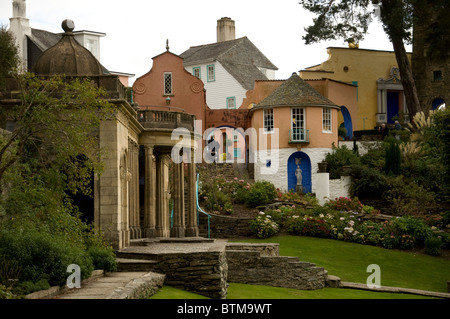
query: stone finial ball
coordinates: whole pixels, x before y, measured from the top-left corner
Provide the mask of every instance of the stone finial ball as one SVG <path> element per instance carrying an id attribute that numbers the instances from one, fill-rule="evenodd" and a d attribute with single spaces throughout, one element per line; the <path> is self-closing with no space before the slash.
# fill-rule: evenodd
<path id="1" fill-rule="evenodd" d="M 65 32 L 72 32 L 74 30 L 75 26 L 74 22 L 72 20 L 68 19 L 67 19 L 62 22 L 62 27 Z"/>

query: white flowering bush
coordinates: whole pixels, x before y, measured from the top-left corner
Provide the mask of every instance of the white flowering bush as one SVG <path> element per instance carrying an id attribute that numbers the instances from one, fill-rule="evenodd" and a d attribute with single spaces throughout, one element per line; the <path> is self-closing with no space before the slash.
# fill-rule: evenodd
<path id="1" fill-rule="evenodd" d="M 267 238 L 273 236 L 278 233 L 280 227 L 277 223 L 273 221 L 270 215 L 267 215 L 263 212 L 261 212 L 251 221 L 250 226 L 251 231 L 259 238 Z"/>

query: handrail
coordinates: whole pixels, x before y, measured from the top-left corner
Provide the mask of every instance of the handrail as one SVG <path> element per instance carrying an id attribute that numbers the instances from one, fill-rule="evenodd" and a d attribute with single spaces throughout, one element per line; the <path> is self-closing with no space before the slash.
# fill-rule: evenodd
<path id="1" fill-rule="evenodd" d="M 293 129 L 289 129 L 289 143 L 309 143 L 309 130 L 305 129 L 295 128 Z"/>
<path id="2" fill-rule="evenodd" d="M 202 209 L 199 204 L 199 175 L 197 172 L 196 190 L 196 197 L 197 215 L 197 224 L 199 224 L 199 212 L 201 212 L 206 215 L 207 215 L 208 219 L 208 238 L 210 238 L 210 220 L 211 216 Z"/>

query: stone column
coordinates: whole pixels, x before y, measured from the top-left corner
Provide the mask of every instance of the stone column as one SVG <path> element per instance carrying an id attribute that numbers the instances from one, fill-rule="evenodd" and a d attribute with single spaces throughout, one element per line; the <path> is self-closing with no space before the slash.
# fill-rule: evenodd
<path id="1" fill-rule="evenodd" d="M 377 90 L 377 113 L 380 114 L 382 113 L 382 91 L 379 87 Z"/>
<path id="2" fill-rule="evenodd" d="M 187 220 L 186 237 L 198 237 L 198 230 L 197 219 L 196 210 L 197 212 L 196 203 L 196 168 L 194 158 L 194 150 L 191 150 L 191 160 L 188 164 L 188 203 Z"/>
<path id="3" fill-rule="evenodd" d="M 388 90 L 384 89 L 382 91 L 382 113 L 383 113 L 387 115 L 387 91 Z"/>
<path id="4" fill-rule="evenodd" d="M 139 238 L 141 237 L 140 220 L 139 194 L 139 146 L 133 141 L 131 141 L 130 154 L 131 154 L 130 163 L 130 171 L 132 176 L 130 188 L 130 210 L 131 208 L 130 216 L 130 220 L 132 236 L 133 239 Z"/>
<path id="5" fill-rule="evenodd" d="M 169 218 L 170 214 L 168 202 L 169 202 L 170 196 L 168 181 L 168 161 L 165 155 L 157 155 L 156 167 L 157 165 L 156 174 L 156 197 L 157 201 L 155 233 L 156 237 L 169 237 L 170 233 L 170 222 Z"/>
<path id="6" fill-rule="evenodd" d="M 129 207 L 129 183 L 131 179 L 131 175 L 128 169 L 127 163 L 129 159 L 127 154 L 125 153 L 122 158 L 120 169 L 120 177 L 121 187 L 120 192 L 121 202 L 120 208 L 121 212 L 121 216 L 119 224 L 120 226 L 119 230 L 121 239 L 121 243 L 120 246 L 121 248 L 129 246 L 130 237 L 129 226 L 129 216 L 130 212 Z"/>
<path id="7" fill-rule="evenodd" d="M 135 234 L 136 238 L 141 238 L 142 234 L 140 222 L 140 216 L 139 183 L 139 145 L 135 144 L 134 150 L 135 158 L 134 156 L 133 167 L 133 173 L 134 193 L 134 197 L 133 199 L 135 203 L 134 210 L 134 216 Z"/>
<path id="8" fill-rule="evenodd" d="M 130 174 L 130 178 L 128 190 L 129 212 L 129 220 L 130 238 L 135 240 L 136 236 L 136 221 L 135 217 L 136 213 L 136 209 L 135 194 L 136 192 L 134 180 L 136 178 L 135 173 L 134 165 L 136 156 L 135 151 L 135 145 L 133 141 L 129 140 L 128 145 L 129 157 L 128 166 L 128 170 Z"/>
<path id="9" fill-rule="evenodd" d="M 156 209 L 156 205 L 157 201 L 156 196 L 156 173 L 155 158 L 153 154 L 153 146 L 144 146 L 145 158 L 145 164 L 144 199 L 144 224 L 143 230 L 144 232 L 143 236 L 147 238 L 155 238 Z"/>
<path id="10" fill-rule="evenodd" d="M 172 176 L 173 176 L 172 182 L 173 188 L 174 209 L 173 220 L 173 226 L 171 229 L 171 237 L 175 237 L 180 238 L 185 236 L 185 221 L 184 196 L 184 176 L 183 163 L 178 164 L 174 163 L 173 168 Z"/>

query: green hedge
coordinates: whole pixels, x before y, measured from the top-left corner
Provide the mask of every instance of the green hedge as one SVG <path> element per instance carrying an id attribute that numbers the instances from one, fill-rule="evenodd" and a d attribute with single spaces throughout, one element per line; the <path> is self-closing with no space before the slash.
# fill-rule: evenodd
<path id="1" fill-rule="evenodd" d="M 58 236 L 53 236 L 45 232 L 31 231 L 23 232 L 19 233 L 11 231 L 3 231 L 0 235 L 0 259 L 15 261 L 20 267 L 19 282 L 30 281 L 35 283 L 43 279 L 47 280 L 50 285 L 59 285 L 64 284 L 68 276 L 67 267 L 71 264 L 76 264 L 80 266 L 82 279 L 90 277 L 94 268 L 93 261 L 88 252 L 81 247 L 68 243 L 65 239 Z"/>

